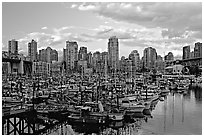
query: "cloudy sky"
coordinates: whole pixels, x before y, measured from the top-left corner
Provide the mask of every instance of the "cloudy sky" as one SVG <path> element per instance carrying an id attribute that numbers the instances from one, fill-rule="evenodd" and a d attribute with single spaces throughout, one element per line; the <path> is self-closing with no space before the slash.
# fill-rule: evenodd
<path id="1" fill-rule="evenodd" d="M 175 56 L 182 56 L 182 47 L 190 44 L 192 50 L 195 42 L 201 41 L 202 37 L 202 3 L 198 2 L 194 3 L 190 2 L 182 3 L 174 2 L 176 3 L 140 3 L 142 2 L 136 3 L 135 2 L 129 3 L 72 3 L 71 2 L 65 3 L 47 3 L 49 2 L 41 3 L 10 3 L 12 2 L 7 3 L 3 2 L 2 7 L 2 50 L 7 50 L 8 44 L 8 40 L 15 39 L 19 41 L 19 52 L 27 56 L 27 43 L 33 39 L 38 42 L 38 50 L 49 46 L 59 51 L 60 56 L 62 56 L 62 52 L 65 47 L 65 40 L 77 41 L 79 46 L 84 46 L 88 47 L 88 51 L 107 51 L 108 39 L 109 37 L 114 35 L 119 38 L 120 57 L 124 56 L 128 57 L 129 53 L 133 50 L 138 50 L 141 56 L 143 56 L 143 50 L 149 46 L 154 47 L 159 55 L 163 56 L 169 52 L 173 52 Z"/>

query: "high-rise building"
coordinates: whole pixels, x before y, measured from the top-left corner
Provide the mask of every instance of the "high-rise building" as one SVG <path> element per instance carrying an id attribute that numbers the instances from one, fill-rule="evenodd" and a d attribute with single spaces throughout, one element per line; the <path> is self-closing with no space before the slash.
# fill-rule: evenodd
<path id="1" fill-rule="evenodd" d="M 47 62 L 47 53 L 46 49 L 42 49 L 40 50 L 39 51 L 39 60 L 43 62 Z"/>
<path id="2" fill-rule="evenodd" d="M 73 70 L 77 67 L 78 53 L 78 46 L 77 42 L 74 42 L 66 41 L 66 49 L 63 50 L 63 60 L 65 61 L 66 65 L 66 70 Z"/>
<path id="3" fill-rule="evenodd" d="M 157 56 L 156 65 L 156 70 L 159 72 L 164 72 L 165 62 L 164 64 L 163 58 L 159 55 Z"/>
<path id="4" fill-rule="evenodd" d="M 46 58 L 47 62 L 51 63 L 51 54 L 52 50 L 51 47 L 47 47 L 46 50 L 46 54 L 47 60 Z"/>
<path id="5" fill-rule="evenodd" d="M 168 55 L 165 55 L 164 60 L 167 61 L 173 61 L 174 59 L 173 53 L 171 52 L 169 52 Z"/>
<path id="6" fill-rule="evenodd" d="M 95 72 L 99 73 L 101 70 L 101 53 L 98 51 L 97 51 L 93 53 L 93 68 L 94 72 Z"/>
<path id="7" fill-rule="evenodd" d="M 47 47 L 46 49 L 39 50 L 39 60 L 43 62 L 46 62 L 51 63 L 53 61 L 58 61 L 58 52 L 57 51 L 52 49 L 51 47 Z"/>
<path id="8" fill-rule="evenodd" d="M 51 61 L 58 61 L 58 54 L 57 50 L 54 50 L 54 48 L 51 52 Z"/>
<path id="9" fill-rule="evenodd" d="M 132 67 L 134 73 L 135 72 L 138 70 L 139 70 L 140 66 L 140 56 L 137 50 L 133 50 L 129 55 L 129 59 L 132 60 L 132 64 L 133 68 Z"/>
<path id="10" fill-rule="evenodd" d="M 198 42 L 196 44 L 195 42 L 194 53 L 194 58 L 198 58 L 201 57 L 202 59 L 202 43 Z"/>
<path id="11" fill-rule="evenodd" d="M 127 58 L 126 58 L 123 56 L 122 55 L 120 62 L 120 73 L 121 71 L 124 75 L 122 76 L 126 76 L 128 78 L 132 78 L 134 74 L 133 73 L 133 61 L 131 59 Z"/>
<path id="12" fill-rule="evenodd" d="M 172 62 L 174 59 L 173 53 L 171 52 L 168 53 L 168 54 L 164 56 L 165 66 L 166 67 L 174 65 L 173 64 L 173 62 Z"/>
<path id="13" fill-rule="evenodd" d="M 104 65 L 106 63 L 104 62 L 108 60 L 108 52 L 102 52 L 101 55 L 101 60 Z"/>
<path id="14" fill-rule="evenodd" d="M 10 57 L 12 55 L 18 55 L 18 41 L 14 40 L 16 39 L 11 39 L 13 40 L 8 41 L 8 56 Z"/>
<path id="15" fill-rule="evenodd" d="M 31 61 L 36 61 L 37 59 L 38 54 L 37 51 L 37 42 L 36 41 L 32 39 L 32 41 L 28 43 L 28 58 L 29 56 Z"/>
<path id="16" fill-rule="evenodd" d="M 92 53 L 90 51 L 87 55 L 87 66 L 88 68 L 92 68 L 93 64 L 93 62 Z"/>
<path id="17" fill-rule="evenodd" d="M 125 58 L 125 71 L 127 74 L 127 78 L 132 78 L 133 76 L 133 68 L 132 70 L 133 63 L 132 65 L 133 61 L 127 58 L 126 60 Z"/>
<path id="18" fill-rule="evenodd" d="M 194 57 L 194 51 L 191 51 L 190 54 L 190 59 L 193 59 Z"/>
<path id="19" fill-rule="evenodd" d="M 120 71 L 123 73 L 125 73 L 126 69 L 125 71 L 126 64 L 125 60 L 125 56 L 122 56 L 120 60 Z"/>
<path id="20" fill-rule="evenodd" d="M 81 75 L 85 74 L 87 69 L 87 60 L 78 60 L 77 64 L 78 62 L 78 72 L 82 74 Z"/>
<path id="21" fill-rule="evenodd" d="M 156 49 L 155 49 L 151 47 L 147 47 L 149 48 L 145 48 L 144 53 L 143 59 L 144 65 L 145 68 L 148 69 L 152 69 L 156 67 L 155 64 L 156 59 L 157 61 L 157 54 Z"/>
<path id="22" fill-rule="evenodd" d="M 113 36 L 109 38 L 108 47 L 108 65 L 112 71 L 113 70 L 119 69 L 119 47 L 118 38 L 115 36 Z"/>
<path id="23" fill-rule="evenodd" d="M 80 47 L 78 56 L 78 60 L 87 60 L 87 47 Z"/>
<path id="24" fill-rule="evenodd" d="M 188 46 L 183 47 L 183 61 L 185 59 L 189 59 L 190 57 L 190 45 Z"/>
<path id="25" fill-rule="evenodd" d="M 39 75 L 43 76 L 50 75 L 51 70 L 51 66 L 50 63 L 46 62 L 39 61 L 37 62 L 33 62 L 32 66 L 32 70 L 34 75 Z"/>
<path id="26" fill-rule="evenodd" d="M 107 66 L 108 56 L 108 52 L 102 52 L 101 55 L 100 59 L 101 61 L 101 65 L 100 63 L 101 66 L 102 72 L 105 76 L 105 73 L 107 73 Z"/>
<path id="27" fill-rule="evenodd" d="M 54 61 L 53 61 L 51 65 L 50 63 L 51 72 L 52 76 L 55 76 L 63 73 L 62 70 L 63 72 L 62 67 L 62 62 Z"/>

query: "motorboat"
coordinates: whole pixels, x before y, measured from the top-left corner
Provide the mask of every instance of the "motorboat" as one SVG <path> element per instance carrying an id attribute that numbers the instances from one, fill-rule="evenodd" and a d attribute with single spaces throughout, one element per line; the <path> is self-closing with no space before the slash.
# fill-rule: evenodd
<path id="1" fill-rule="evenodd" d="M 123 127 L 124 125 L 124 114 L 119 112 L 114 113 L 113 111 L 112 113 L 110 113 L 108 114 L 109 122 L 108 123 L 109 127 L 114 128 L 112 129 L 117 129 Z"/>
<path id="2" fill-rule="evenodd" d="M 136 113 L 142 113 L 145 107 L 142 102 L 136 102 L 136 100 L 131 100 L 134 98 L 127 98 L 127 97 L 122 100 L 121 108 L 123 108 L 127 111 L 125 112 Z"/>
<path id="3" fill-rule="evenodd" d="M 84 107 L 85 106 L 81 107 L 80 112 L 79 114 L 72 114 L 69 116 L 68 117 L 68 121 L 71 123 L 76 123 L 80 124 L 78 123 L 85 124 L 93 124 L 102 125 L 106 124 L 106 122 L 108 118 L 108 116 L 102 115 L 95 113 L 90 113 L 93 112 L 91 107 L 86 106 Z"/>

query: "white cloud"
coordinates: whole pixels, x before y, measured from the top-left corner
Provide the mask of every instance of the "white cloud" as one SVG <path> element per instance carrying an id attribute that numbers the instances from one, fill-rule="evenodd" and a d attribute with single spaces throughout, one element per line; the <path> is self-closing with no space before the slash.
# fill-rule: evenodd
<path id="1" fill-rule="evenodd" d="M 71 8 L 74 8 L 78 6 L 77 4 L 73 4 L 72 3 Z"/>
<path id="2" fill-rule="evenodd" d="M 112 18 L 113 20 L 131 23 L 141 25 L 148 28 L 152 28 L 159 27 L 161 28 L 170 30 L 171 32 L 175 32 L 177 31 L 181 33 L 175 35 L 182 35 L 186 30 L 193 31 L 200 31 L 201 33 L 202 25 L 202 3 L 200 2 L 194 2 L 196 3 L 190 2 L 191 3 L 185 2 L 187 3 L 181 2 L 171 2 L 173 3 L 167 2 L 163 3 L 159 2 L 155 3 L 151 3 L 145 2 L 146 3 L 139 2 L 141 3 L 132 2 L 134 3 L 84 3 L 78 6 L 79 11 L 80 10 L 87 10 L 92 11 L 100 16 L 102 16 L 108 18 Z M 174 33 L 170 33 L 172 38 Z"/>
<path id="3" fill-rule="evenodd" d="M 2 43 L 2 51 L 7 51 L 8 49 L 8 47 Z"/>
<path id="4" fill-rule="evenodd" d="M 92 10 L 96 10 L 98 8 L 94 5 L 90 5 L 92 4 L 87 5 L 85 4 L 81 4 L 78 8 L 78 9 L 83 11 Z"/>
<path id="5" fill-rule="evenodd" d="M 76 7 L 78 10 L 82 10 L 91 11 L 95 13 L 98 18 L 104 22 L 105 24 L 110 26 L 104 26 L 102 25 L 94 29 L 94 33 L 83 33 L 82 36 L 95 39 L 95 40 L 108 39 L 110 36 L 115 35 L 120 39 L 120 41 L 124 47 L 127 46 L 134 48 L 140 46 L 138 47 L 152 46 L 157 48 L 161 55 L 162 51 L 168 50 L 173 52 L 177 55 L 178 54 L 182 54 L 182 47 L 186 45 L 194 45 L 194 43 L 198 41 L 202 41 L 202 2 L 190 2 L 192 3 L 184 2 L 169 2 L 163 3 L 155 2 L 135 3 L 137 2 L 127 3 L 115 3 L 108 2 L 104 3 L 85 3 L 81 4 Z"/>
<path id="6" fill-rule="evenodd" d="M 75 27 L 71 26 L 63 26 L 65 27 L 58 28 L 54 28 L 53 31 L 58 34 L 62 33 L 62 31 L 64 31 Z"/>
<path id="7" fill-rule="evenodd" d="M 28 42 L 30 42 L 33 38 L 36 42 L 37 40 L 38 50 L 39 50 L 46 47 L 50 46 L 54 49 L 59 50 L 63 49 L 65 46 L 65 44 L 64 44 L 66 40 L 71 40 L 79 42 L 89 42 L 93 39 L 85 37 L 78 34 L 72 33 L 65 31 L 71 28 L 73 28 L 73 26 L 66 26 L 64 27 L 58 28 L 54 28 L 51 33 L 39 32 L 32 32 L 27 34 L 23 37 L 19 39 L 18 38 L 19 46 L 19 51 L 22 53 L 27 53 L 27 48 Z"/>
<path id="8" fill-rule="evenodd" d="M 49 29 L 47 27 L 43 27 L 40 29 L 44 30 Z"/>

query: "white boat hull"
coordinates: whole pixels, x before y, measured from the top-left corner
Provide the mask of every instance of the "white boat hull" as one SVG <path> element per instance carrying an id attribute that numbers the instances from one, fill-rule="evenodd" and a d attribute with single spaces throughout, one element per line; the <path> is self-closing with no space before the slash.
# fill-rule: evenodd
<path id="1" fill-rule="evenodd" d="M 142 113 L 145 107 L 144 105 L 140 105 L 136 106 L 127 108 L 126 112 L 131 113 Z"/>

